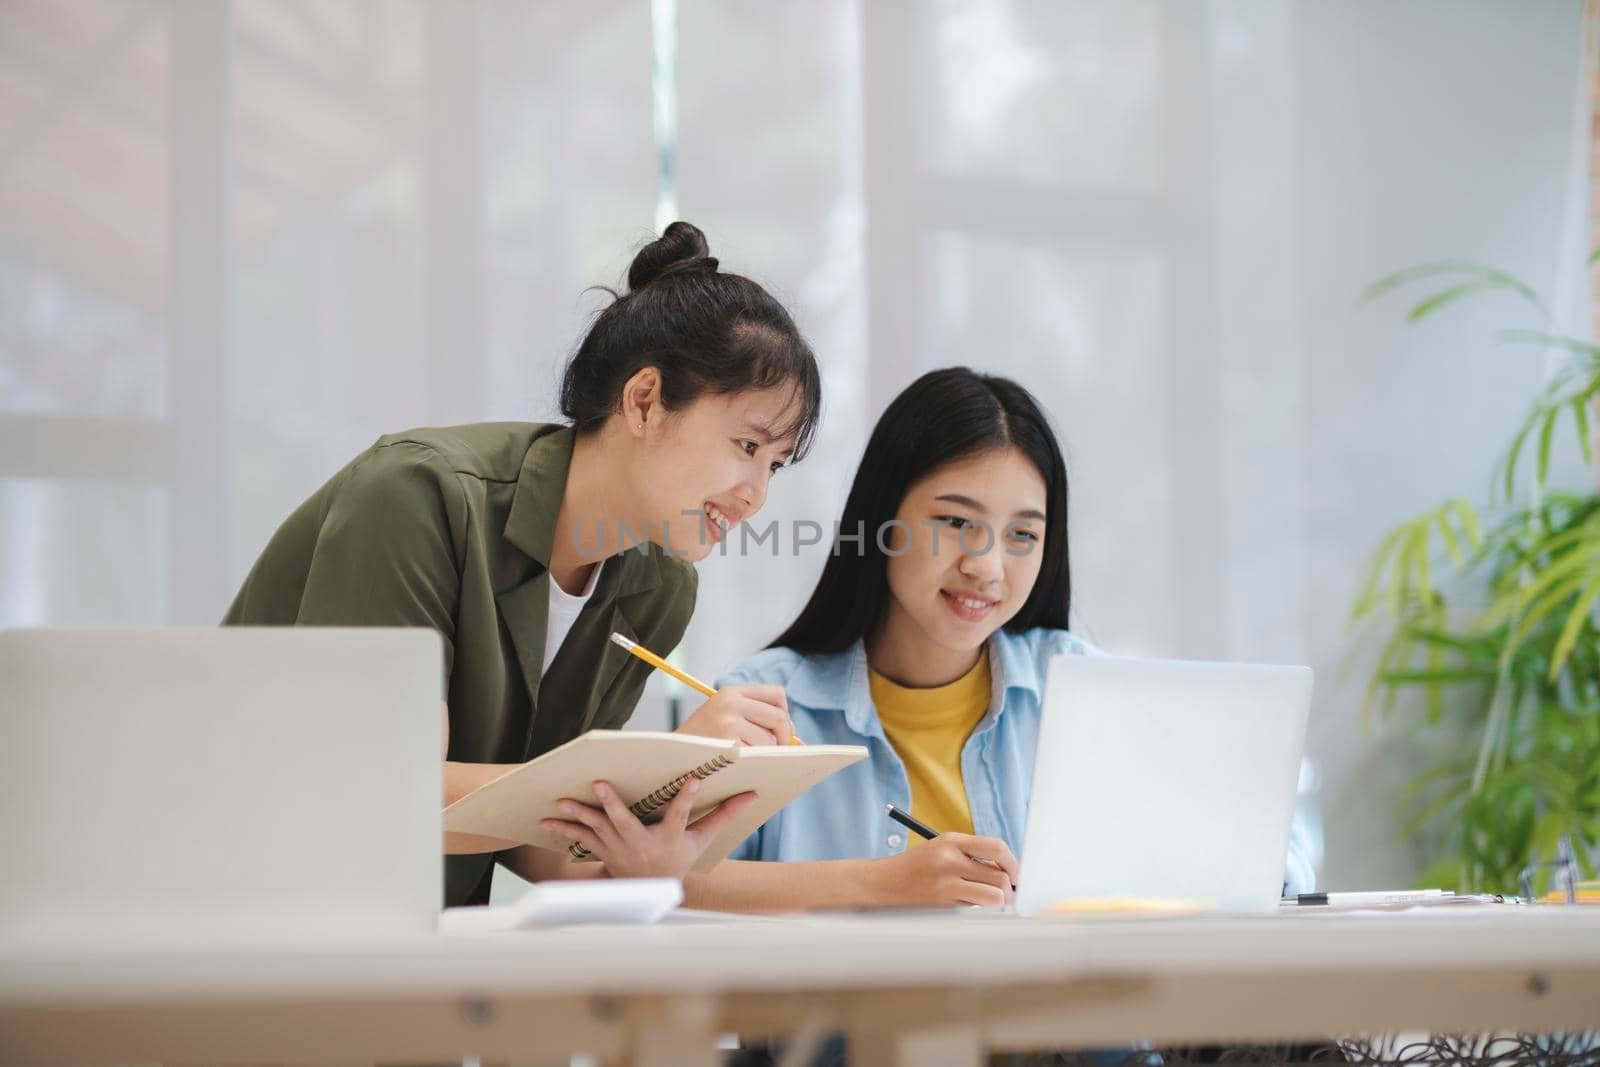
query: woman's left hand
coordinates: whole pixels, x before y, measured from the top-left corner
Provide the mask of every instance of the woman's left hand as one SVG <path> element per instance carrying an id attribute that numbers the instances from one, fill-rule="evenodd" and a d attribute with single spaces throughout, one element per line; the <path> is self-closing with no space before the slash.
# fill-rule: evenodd
<path id="1" fill-rule="evenodd" d="M 541 827 L 587 849 L 602 861 L 610 877 L 684 877 L 724 825 L 757 798 L 750 791 L 731 797 L 690 824 L 689 816 L 701 783 L 691 777 L 670 803 L 660 821 L 649 826 L 640 821 L 606 782 L 596 781 L 593 788 L 602 805 L 596 807 L 568 798 L 557 805 L 567 820 L 542 819 Z"/>

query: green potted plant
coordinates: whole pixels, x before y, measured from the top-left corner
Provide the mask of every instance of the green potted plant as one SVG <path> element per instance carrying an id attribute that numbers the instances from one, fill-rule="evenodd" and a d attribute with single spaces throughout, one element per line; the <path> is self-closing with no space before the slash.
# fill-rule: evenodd
<path id="1" fill-rule="evenodd" d="M 1352 622 L 1379 631 L 1383 640 L 1369 684 L 1362 716 L 1389 713 L 1399 693 L 1417 692 L 1423 709 L 1419 725 L 1436 757 L 1401 797 L 1403 834 L 1422 834 L 1436 856 L 1420 881 L 1466 891 L 1517 893 L 1521 871 L 1532 866 L 1538 892 L 1548 884 L 1548 865 L 1562 849 L 1574 856 L 1585 878 L 1592 878 L 1600 832 L 1600 455 L 1600 346 L 1551 331 L 1505 330 L 1500 340 L 1559 354 L 1561 365 L 1503 451 L 1484 508 L 1459 495 L 1395 527 L 1379 544 L 1353 605 Z M 1544 311 L 1535 291 L 1504 271 L 1469 263 L 1430 263 L 1391 274 L 1367 290 L 1370 298 L 1408 287 L 1425 293 L 1408 311 L 1412 323 L 1481 293 L 1508 293 Z M 1577 447 L 1594 478 L 1579 490 L 1548 485 L 1552 452 L 1561 447 Z"/>

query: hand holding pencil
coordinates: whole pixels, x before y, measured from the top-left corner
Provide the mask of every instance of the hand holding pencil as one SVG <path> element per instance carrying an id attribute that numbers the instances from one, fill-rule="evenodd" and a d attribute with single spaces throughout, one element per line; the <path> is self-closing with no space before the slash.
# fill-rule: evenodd
<path id="1" fill-rule="evenodd" d="M 788 715 L 786 694 L 780 685 L 746 685 L 726 686 L 719 690 L 667 662 L 666 660 L 621 634 L 613 633 L 610 639 L 640 659 L 708 697 L 707 701 L 686 719 L 677 732 L 723 738 L 750 745 L 800 744 Z"/>

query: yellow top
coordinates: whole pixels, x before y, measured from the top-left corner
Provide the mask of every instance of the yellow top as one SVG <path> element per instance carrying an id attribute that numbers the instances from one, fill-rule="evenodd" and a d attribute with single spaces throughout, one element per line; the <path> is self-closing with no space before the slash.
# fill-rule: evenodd
<path id="1" fill-rule="evenodd" d="M 935 830 L 973 833 L 973 825 L 961 767 L 961 752 L 966 741 L 988 708 L 991 696 L 991 674 L 986 648 L 973 668 L 960 679 L 940 687 L 918 689 L 900 686 L 875 671 L 869 671 L 870 694 L 888 739 L 905 764 L 911 787 L 911 814 Z M 909 834 L 913 843 L 921 838 Z"/>

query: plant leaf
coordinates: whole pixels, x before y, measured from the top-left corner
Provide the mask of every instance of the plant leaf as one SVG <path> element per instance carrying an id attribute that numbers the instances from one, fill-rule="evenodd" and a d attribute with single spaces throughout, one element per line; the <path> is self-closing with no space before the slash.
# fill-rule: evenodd
<path id="1" fill-rule="evenodd" d="M 1539 306 L 1537 295 L 1528 285 L 1509 273 L 1494 267 L 1467 261 L 1437 261 L 1402 269 L 1380 279 L 1364 291 L 1364 298 L 1370 300 L 1411 282 L 1424 278 L 1453 276 L 1476 279 L 1468 284 L 1477 288 L 1498 288 L 1510 291 L 1524 298 L 1535 306 Z"/>
<path id="2" fill-rule="evenodd" d="M 1512 657 L 1528 636 L 1560 603 L 1575 592 L 1584 581 L 1581 572 L 1549 585 L 1548 592 L 1531 606 L 1507 640 L 1502 656 L 1502 666 L 1509 664 Z"/>
<path id="3" fill-rule="evenodd" d="M 1571 653 L 1580 631 L 1590 621 L 1590 613 L 1596 601 L 1600 599 L 1600 574 L 1596 574 L 1584 588 L 1563 627 L 1552 653 L 1547 679 L 1553 684 Z"/>
<path id="4" fill-rule="evenodd" d="M 1529 849 L 1529 858 L 1534 862 L 1547 862 L 1554 854 L 1557 841 L 1566 828 L 1559 815 L 1554 812 L 1548 812 L 1538 821 Z M 1549 876 L 1542 871 L 1537 880 L 1541 881 Z"/>
<path id="5" fill-rule="evenodd" d="M 1397 542 L 1405 535 L 1406 523 L 1390 531 L 1373 555 L 1369 564 L 1367 576 L 1352 608 L 1352 621 L 1362 618 L 1370 613 L 1376 602 L 1378 589 L 1382 580 L 1383 572 L 1387 569 L 1388 557 Z"/>
<path id="6" fill-rule="evenodd" d="M 1574 337 L 1540 331 L 1516 328 L 1503 330 L 1497 336 L 1504 343 L 1537 345 L 1542 348 L 1551 347 L 1564 349 L 1592 360 L 1600 361 L 1600 346 Z"/>
<path id="7" fill-rule="evenodd" d="M 1554 560 L 1555 555 L 1565 555 L 1568 551 L 1593 540 L 1600 546 L 1600 511 L 1596 511 L 1593 517 L 1584 520 L 1578 524 L 1551 534 L 1520 551 L 1518 561 L 1520 566 L 1533 566 L 1541 559 Z M 1515 588 L 1515 575 L 1510 575 L 1511 580 L 1505 580 L 1498 583 L 1502 588 Z M 1525 522 L 1530 521 L 1534 513 L 1530 512 Z"/>
<path id="8" fill-rule="evenodd" d="M 1400 628 L 1387 640 L 1379 654 L 1377 666 L 1366 687 L 1363 699 L 1361 717 L 1363 731 L 1371 731 L 1374 714 L 1387 714 L 1392 708 L 1395 692 L 1394 687 L 1387 687 L 1380 702 L 1379 690 L 1383 688 L 1380 678 L 1383 673 L 1397 668 L 1399 664 L 1404 663 L 1406 646 L 1404 630 Z"/>
<path id="9" fill-rule="evenodd" d="M 1586 465 L 1594 465 L 1589 416 L 1589 409 L 1590 398 L 1586 396 L 1579 396 L 1572 401 L 1573 414 L 1582 457 Z"/>
<path id="10" fill-rule="evenodd" d="M 1450 524 L 1450 511 L 1448 505 L 1439 510 L 1436 515 L 1439 531 L 1447 552 L 1453 562 L 1459 567 L 1464 564 L 1465 559 L 1460 542 Z"/>
<path id="11" fill-rule="evenodd" d="M 1391 685 L 1422 684 L 1429 685 L 1491 681 L 1497 676 L 1498 671 L 1490 667 L 1478 668 L 1451 668 L 1442 667 L 1435 669 L 1417 670 L 1411 669 L 1380 672 L 1379 677 L 1384 684 Z"/>
<path id="12" fill-rule="evenodd" d="M 1525 609 L 1534 599 L 1543 595 L 1545 591 L 1575 571 L 1593 562 L 1592 552 L 1586 551 L 1585 538 L 1574 539 L 1575 547 L 1544 567 L 1532 581 L 1521 587 L 1509 587 L 1485 612 L 1480 619 L 1480 624 L 1504 622 Z M 1568 539 L 1571 534 L 1586 534 L 1591 537 L 1600 534 L 1600 528 L 1590 530 L 1586 528 L 1567 531 L 1550 539 L 1551 543 Z"/>
<path id="13" fill-rule="evenodd" d="M 1504 500 L 1511 501 L 1515 494 L 1514 484 L 1517 464 L 1520 452 L 1533 426 L 1532 418 L 1526 421 L 1513 438 L 1505 460 L 1504 477 Z"/>
<path id="14" fill-rule="evenodd" d="M 1536 472 L 1536 486 L 1542 488 L 1548 480 L 1549 461 L 1553 436 L 1556 427 L 1557 411 L 1550 411 L 1544 415 L 1540 436 Z"/>
<path id="15" fill-rule="evenodd" d="M 1415 574 L 1415 586 L 1417 597 L 1425 609 L 1431 607 L 1437 598 L 1432 584 L 1429 557 L 1430 532 L 1431 524 L 1424 523 L 1417 527 L 1412 538 L 1411 552 Z"/>
<path id="16" fill-rule="evenodd" d="M 1479 518 L 1469 502 L 1460 498 L 1456 498 L 1445 505 L 1455 511 L 1461 523 L 1470 545 L 1475 551 L 1481 548 L 1483 543 L 1483 536 Z"/>
<path id="17" fill-rule="evenodd" d="M 1409 633 L 1411 639 L 1420 643 L 1430 644 L 1455 650 L 1469 656 L 1482 656 L 1488 660 L 1492 660 L 1493 653 L 1498 647 L 1498 642 L 1488 635 L 1461 635 L 1420 628 L 1412 628 Z"/>
<path id="18" fill-rule="evenodd" d="M 1410 282 L 1423 278 L 1453 275 L 1464 275 L 1482 278 L 1487 275 L 1490 268 L 1483 265 L 1464 261 L 1436 261 L 1402 269 L 1385 276 L 1368 286 L 1363 293 L 1363 299 L 1374 299 Z"/>
<path id="19" fill-rule="evenodd" d="M 1440 291 L 1414 305 L 1407 315 L 1407 322 L 1417 323 L 1430 314 L 1458 300 L 1475 293 L 1502 287 L 1499 283 L 1487 280 L 1480 280 L 1450 287 Z"/>

